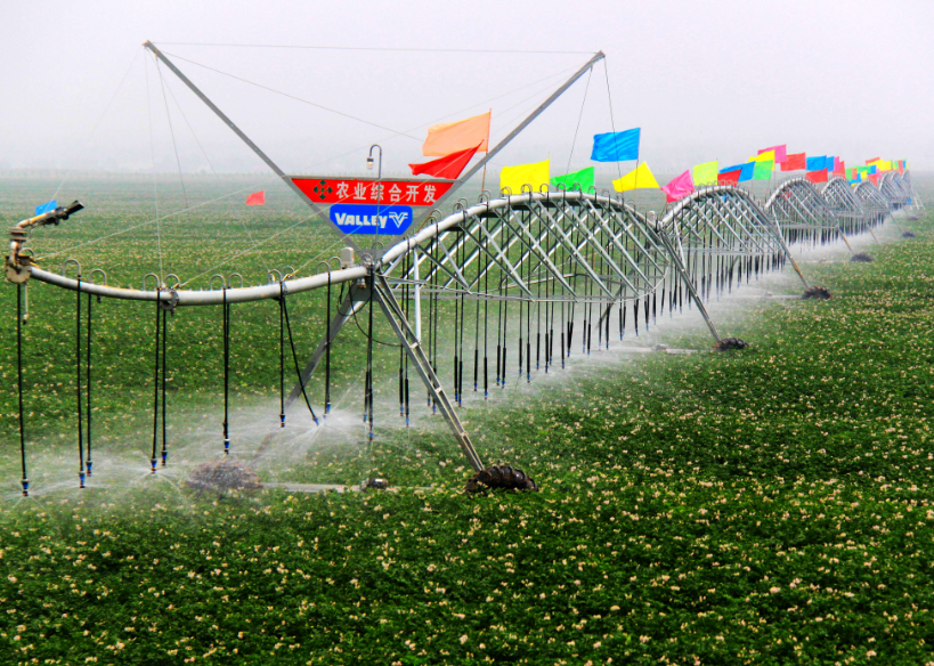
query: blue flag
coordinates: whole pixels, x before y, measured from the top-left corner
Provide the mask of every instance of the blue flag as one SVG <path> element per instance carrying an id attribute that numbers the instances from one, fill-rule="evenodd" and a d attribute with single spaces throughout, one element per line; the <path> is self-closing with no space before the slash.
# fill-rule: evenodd
<path id="1" fill-rule="evenodd" d="M 806 165 L 807 171 L 820 171 L 826 168 L 826 163 L 827 159 L 826 156 L 821 156 L 817 157 L 808 157 L 806 161 Z"/>
<path id="2" fill-rule="evenodd" d="M 55 199 L 44 204 L 37 206 L 35 210 L 35 215 L 37 216 L 55 210 L 57 207 L 57 202 Z"/>
<path id="3" fill-rule="evenodd" d="M 738 182 L 742 182 L 752 180 L 754 175 L 755 162 L 748 162 L 740 164 L 734 165 L 720 170 L 719 173 L 722 174 L 736 171 L 740 171 Z"/>
<path id="4" fill-rule="evenodd" d="M 594 143 L 591 157 L 591 161 L 602 162 L 614 162 L 632 160 L 637 160 L 639 156 L 639 147 L 641 128 L 636 128 L 620 132 L 598 134 L 594 136 Z"/>

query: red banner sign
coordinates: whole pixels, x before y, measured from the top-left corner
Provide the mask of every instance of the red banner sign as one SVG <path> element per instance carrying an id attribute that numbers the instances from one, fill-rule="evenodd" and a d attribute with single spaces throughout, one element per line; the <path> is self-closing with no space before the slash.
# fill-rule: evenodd
<path id="1" fill-rule="evenodd" d="M 293 183 L 313 202 L 323 204 L 351 203 L 364 204 L 377 204 L 417 206 L 433 206 L 452 186 L 454 182 L 442 180 L 434 180 L 362 179 L 347 179 L 307 177 L 290 177 Z"/>

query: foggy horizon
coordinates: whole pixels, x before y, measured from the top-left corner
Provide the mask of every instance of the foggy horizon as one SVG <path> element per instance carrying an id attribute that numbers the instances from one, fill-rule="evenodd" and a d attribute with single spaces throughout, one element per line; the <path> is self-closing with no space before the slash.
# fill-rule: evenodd
<path id="1" fill-rule="evenodd" d="M 908 160 L 913 171 L 934 171 L 934 141 L 924 129 L 934 97 L 924 75 L 924 28 L 932 23 L 934 7 L 923 3 L 789 2 L 767 6 L 732 1 L 704 7 L 675 1 L 628 8 L 597 1 L 588 14 L 570 13 L 554 2 L 444 6 L 419 0 L 385 5 L 354 3 L 314 8 L 290 1 L 259 9 L 247 2 L 205 2 L 193 8 L 175 0 L 148 8 L 129 8 L 113 1 L 83 9 L 63 2 L 0 8 L 6 38 L 0 43 L 8 103 L 1 112 L 0 169 L 135 173 L 272 173 L 165 65 L 159 67 L 141 44 L 149 38 L 288 174 L 363 176 L 368 146 L 381 144 L 386 177 L 406 177 L 409 163 L 428 161 L 419 150 L 428 126 L 492 110 L 491 148 L 599 49 L 607 55 L 488 165 L 493 178 L 503 166 L 550 159 L 552 176 L 588 166 L 593 134 L 642 127 L 640 157 L 657 174 L 675 174 L 702 162 L 718 160 L 721 167 L 745 161 L 759 149 L 778 144 L 809 155 L 838 155 L 853 167 L 872 157 Z M 635 163 L 596 164 L 598 180 L 631 170 Z"/>

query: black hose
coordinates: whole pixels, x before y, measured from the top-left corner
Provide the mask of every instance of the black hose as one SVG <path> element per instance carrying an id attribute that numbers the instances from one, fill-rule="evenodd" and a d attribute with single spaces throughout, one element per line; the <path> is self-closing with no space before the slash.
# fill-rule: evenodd
<path id="1" fill-rule="evenodd" d="M 156 473 L 158 437 L 159 394 L 160 346 L 161 322 L 159 302 L 157 298 L 156 305 L 156 330 L 154 352 L 154 407 L 153 430 L 153 439 L 151 457 L 151 472 Z"/>
<path id="2" fill-rule="evenodd" d="M 280 427 L 285 428 L 285 407 L 284 378 L 284 324 L 283 303 L 281 298 L 282 284 L 280 279 L 280 298 L 278 299 L 279 319 L 280 365 L 279 379 L 280 399 Z"/>
<path id="3" fill-rule="evenodd" d="M 331 337 L 330 333 L 331 311 L 331 300 L 332 296 L 331 289 L 331 273 L 329 269 L 328 273 L 327 294 L 327 305 L 325 355 L 325 404 L 324 411 L 325 417 L 330 413 L 331 405 L 331 397 L 330 393 L 331 387 Z"/>
<path id="4" fill-rule="evenodd" d="M 79 488 L 85 488 L 85 477 L 83 431 L 82 388 L 81 356 L 81 278 L 80 273 L 77 278 L 76 303 L 76 389 L 77 411 L 78 437 L 79 467 Z"/>
<path id="5" fill-rule="evenodd" d="M 24 417 L 23 382 L 23 371 L 22 350 L 23 346 L 22 327 L 22 298 L 23 284 L 17 284 L 17 357 L 17 376 L 19 431 L 20 437 L 21 466 L 22 472 L 21 483 L 23 496 L 28 496 L 28 483 L 26 457 Z"/>
<path id="6" fill-rule="evenodd" d="M 92 345 L 92 296 L 89 292 L 87 295 L 87 340 L 86 363 L 86 380 L 87 384 L 86 389 L 87 393 L 86 398 L 87 456 L 85 462 L 86 473 L 89 478 L 92 474 L 92 382 L 91 375 L 92 363 L 91 359 Z"/>
<path id="7" fill-rule="evenodd" d="M 229 367 L 230 345 L 230 312 L 226 293 L 227 289 L 225 284 L 223 291 L 222 314 L 222 321 L 224 376 L 224 416 L 223 425 L 224 453 L 229 454 L 230 443 L 229 432 Z"/>
<path id="8" fill-rule="evenodd" d="M 306 392 L 305 383 L 298 364 L 290 323 L 286 302 L 285 292 L 280 282 L 280 300 L 285 318 L 286 328 L 289 340 L 294 367 L 298 378 L 303 398 L 316 425 L 320 424 L 311 405 Z"/>
<path id="9" fill-rule="evenodd" d="M 167 318 L 168 312 L 162 309 L 162 345 L 161 368 L 161 430 L 162 448 L 161 450 L 162 466 L 165 467 L 167 462 L 167 438 L 166 415 L 167 385 L 167 374 L 166 370 L 167 354 Z"/>

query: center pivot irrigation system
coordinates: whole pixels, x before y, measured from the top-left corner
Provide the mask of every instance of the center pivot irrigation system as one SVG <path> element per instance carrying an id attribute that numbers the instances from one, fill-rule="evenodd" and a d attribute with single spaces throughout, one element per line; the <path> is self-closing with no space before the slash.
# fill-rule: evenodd
<path id="1" fill-rule="evenodd" d="M 746 346 L 740 339 L 722 338 L 704 305 L 750 277 L 791 263 L 807 291 L 812 289 L 794 259 L 789 247 L 823 244 L 871 231 L 897 211 L 911 212 L 924 207 L 913 190 L 909 173 L 888 172 L 875 184 L 863 181 L 855 187 L 836 177 L 819 189 L 804 177 L 786 180 L 762 204 L 743 188 L 721 185 L 700 188 L 668 209 L 662 218 L 639 212 L 619 195 L 592 191 L 507 192 L 496 199 L 485 192 L 474 205 L 461 198 L 450 215 L 434 211 L 412 232 L 383 249 L 361 249 L 351 240 L 341 254 L 341 266 L 307 277 L 272 272 L 266 285 L 232 287 L 222 278 L 222 289 L 182 290 L 159 277 L 153 290 L 123 289 L 80 277 L 74 279 L 40 268 L 24 248 L 29 228 L 59 223 L 83 208 L 78 202 L 23 221 L 13 228 L 5 276 L 17 287 L 17 339 L 20 435 L 23 495 L 28 494 L 23 397 L 23 291 L 29 278 L 77 292 L 77 365 L 79 477 L 81 488 L 92 471 L 91 412 L 91 297 L 154 302 L 157 320 L 151 470 L 166 463 L 166 313 L 192 306 L 221 306 L 225 332 L 224 451 L 229 452 L 228 410 L 229 352 L 228 336 L 230 304 L 273 299 L 280 305 L 280 386 L 284 380 L 287 337 L 298 382 L 287 398 L 282 390 L 280 420 L 284 428 L 287 408 L 301 396 L 318 423 L 306 386 L 321 363 L 325 364 L 324 418 L 330 411 L 330 362 L 335 340 L 347 322 L 365 310 L 368 339 L 363 413 L 372 440 L 374 423 L 373 332 L 374 309 L 381 313 L 397 337 L 400 349 L 398 374 L 399 410 L 408 425 L 410 410 L 410 371 L 414 370 L 426 388 L 428 408 L 441 414 L 476 474 L 467 489 L 488 486 L 536 487 L 522 472 L 506 467 L 485 467 L 457 411 L 471 393 L 488 398 L 491 389 L 562 368 L 575 347 L 586 353 L 610 345 L 611 338 L 648 328 L 661 315 L 694 305 L 708 326 L 718 350 Z M 302 368 L 295 353 L 287 307 L 288 299 L 310 290 L 327 290 L 327 323 L 321 342 Z M 439 206 L 604 56 L 598 52 L 453 185 L 439 202 Z M 152 43 L 146 46 L 292 189 L 314 209 L 303 191 Z M 82 381 L 82 342 L 81 293 L 87 294 L 85 370 Z M 440 378 L 446 366 L 452 373 L 448 391 Z M 332 312 L 332 290 L 340 293 Z"/>

